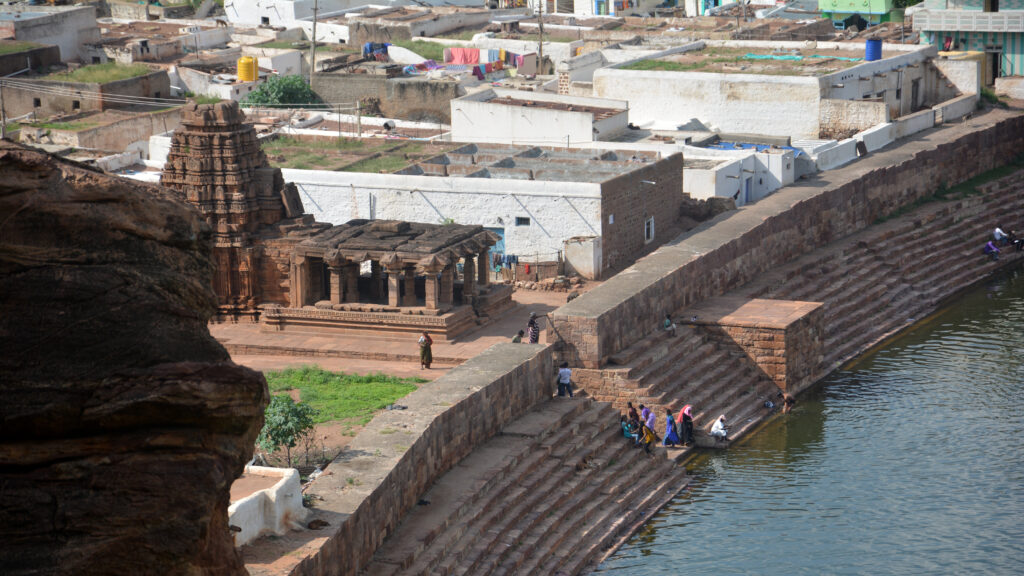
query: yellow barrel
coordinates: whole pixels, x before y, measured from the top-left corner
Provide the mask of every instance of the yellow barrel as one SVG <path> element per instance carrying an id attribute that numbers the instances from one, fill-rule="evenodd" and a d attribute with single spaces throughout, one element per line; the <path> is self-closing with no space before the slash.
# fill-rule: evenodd
<path id="1" fill-rule="evenodd" d="M 257 64 L 256 59 L 250 56 L 243 56 L 237 60 L 237 74 L 240 81 L 256 81 L 258 77 Z"/>

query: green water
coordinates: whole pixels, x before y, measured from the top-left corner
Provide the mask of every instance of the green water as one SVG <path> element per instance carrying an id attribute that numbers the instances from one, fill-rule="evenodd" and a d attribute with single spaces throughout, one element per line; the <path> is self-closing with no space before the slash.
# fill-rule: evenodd
<path id="1" fill-rule="evenodd" d="M 947 574 L 1024 575 L 1024 282 L 1024 273 L 1017 272 L 993 281 L 965 295 L 952 306 L 854 364 L 836 372 L 800 398 L 795 410 L 774 420 L 737 447 L 711 454 L 691 465 L 694 483 L 596 571 L 608 575 L 725 574 Z"/>

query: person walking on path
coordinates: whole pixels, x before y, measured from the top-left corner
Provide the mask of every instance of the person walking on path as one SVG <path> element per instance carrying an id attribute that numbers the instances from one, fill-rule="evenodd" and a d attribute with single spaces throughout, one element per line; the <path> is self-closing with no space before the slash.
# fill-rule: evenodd
<path id="1" fill-rule="evenodd" d="M 536 313 L 530 312 L 527 328 L 528 342 L 531 344 L 537 344 L 539 341 L 539 325 L 537 321 Z"/>
<path id="2" fill-rule="evenodd" d="M 420 354 L 421 368 L 429 370 L 432 362 L 432 339 L 426 330 L 424 331 L 418 341 L 420 348 Z"/>
<path id="3" fill-rule="evenodd" d="M 557 396 L 565 396 L 567 391 L 569 397 L 573 397 L 573 393 L 571 381 L 571 370 L 567 362 L 563 362 L 558 371 L 557 380 L 558 391 Z"/>
<path id="4" fill-rule="evenodd" d="M 524 335 L 524 331 L 523 330 L 519 330 L 516 336 L 513 337 L 512 342 L 513 343 L 521 343 Z"/>
<path id="5" fill-rule="evenodd" d="M 693 432 L 694 428 L 692 410 L 692 406 L 687 403 L 680 412 L 678 421 L 680 425 L 681 431 L 680 436 L 681 444 L 685 446 L 693 442 Z"/>
<path id="6" fill-rule="evenodd" d="M 653 431 L 656 425 L 656 415 L 653 410 L 647 408 L 647 416 L 645 420 L 645 425 Z"/>
<path id="7" fill-rule="evenodd" d="M 663 446 L 674 446 L 678 444 L 681 444 L 677 428 L 676 422 L 672 416 L 671 410 L 666 409 L 666 429 L 663 441 Z"/>

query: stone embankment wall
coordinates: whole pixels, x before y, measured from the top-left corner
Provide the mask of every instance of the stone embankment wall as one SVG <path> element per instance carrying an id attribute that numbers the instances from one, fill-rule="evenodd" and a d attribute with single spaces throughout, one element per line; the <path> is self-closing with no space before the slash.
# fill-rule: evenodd
<path id="1" fill-rule="evenodd" d="M 318 540 L 275 561 L 275 572 L 299 575 L 353 575 L 363 568 L 386 537 L 394 531 L 403 517 L 414 507 L 422 494 L 442 475 L 508 424 L 551 395 L 554 372 L 550 348 L 538 345 L 498 344 L 434 381 L 426 384 L 400 401 L 408 410 L 387 411 L 375 417 L 327 469 L 306 492 L 315 501 L 315 517 L 329 522 L 330 535 L 320 533 Z M 262 574 L 250 564 L 250 573 Z M 280 563 L 295 562 L 287 568 Z"/>
<path id="2" fill-rule="evenodd" d="M 548 341 L 554 343 L 557 358 L 579 367 L 598 368 L 612 355 L 656 330 L 665 313 L 676 311 L 741 286 L 765 272 L 812 250 L 870 226 L 872 222 L 929 195 L 944 186 L 957 183 L 1007 163 L 1024 149 L 1024 117 L 1013 113 L 992 111 L 964 124 L 930 131 L 881 155 L 866 156 L 851 167 L 856 177 L 831 183 L 827 173 L 807 183 L 784 188 L 769 198 L 706 222 L 685 237 L 666 245 L 610 280 L 553 312 Z"/>

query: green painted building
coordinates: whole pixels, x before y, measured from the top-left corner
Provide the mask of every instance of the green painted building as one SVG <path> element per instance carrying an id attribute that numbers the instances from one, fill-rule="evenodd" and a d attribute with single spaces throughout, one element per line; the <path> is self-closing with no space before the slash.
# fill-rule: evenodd
<path id="1" fill-rule="evenodd" d="M 850 20 L 858 16 L 872 25 L 890 21 L 893 6 L 893 0 L 818 0 L 819 11 L 822 12 L 822 17 L 830 19 L 840 28 L 845 28 Z"/>
<path id="2" fill-rule="evenodd" d="M 913 13 L 913 28 L 920 33 L 921 41 L 938 46 L 941 51 L 976 51 L 986 53 L 983 74 L 985 84 L 992 84 L 997 77 L 1024 75 L 1024 0 L 924 0 L 924 10 Z"/>

